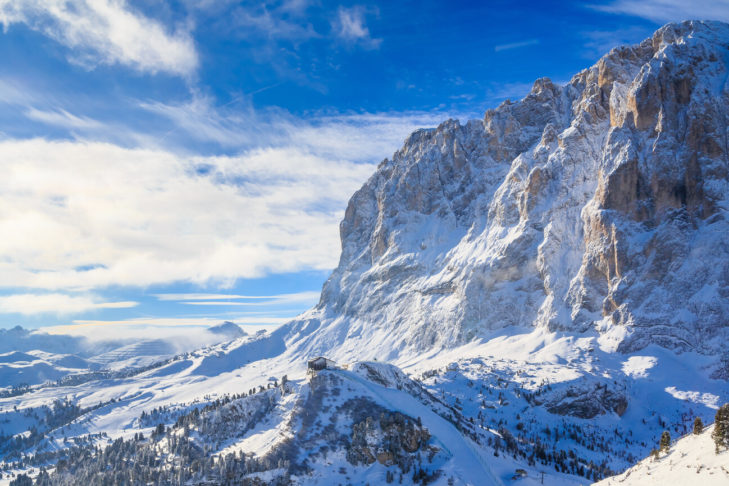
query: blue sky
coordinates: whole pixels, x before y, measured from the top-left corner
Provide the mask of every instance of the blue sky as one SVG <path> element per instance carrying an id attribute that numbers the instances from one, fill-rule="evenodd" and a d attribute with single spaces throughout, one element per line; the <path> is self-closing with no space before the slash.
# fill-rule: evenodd
<path id="1" fill-rule="evenodd" d="M 729 19 L 728 1 L 618 0 L 587 2 L 405 2 L 336 2 L 309 0 L 246 2 L 199 0 L 144 2 L 117 0 L 0 0 L 0 167 L 0 327 L 54 327 L 65 331 L 103 335 L 113 329 L 131 332 L 152 327 L 206 325 L 228 319 L 247 325 L 274 325 L 316 304 L 319 290 L 339 258 L 338 224 L 350 195 L 414 128 L 435 125 L 448 117 L 475 118 L 507 98 L 522 98 L 539 76 L 563 83 L 615 45 L 639 42 L 664 23 L 689 18 Z"/>

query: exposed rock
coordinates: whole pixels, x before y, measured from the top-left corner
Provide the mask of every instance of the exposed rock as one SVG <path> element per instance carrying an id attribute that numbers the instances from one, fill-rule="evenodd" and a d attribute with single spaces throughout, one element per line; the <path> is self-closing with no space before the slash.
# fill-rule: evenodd
<path id="1" fill-rule="evenodd" d="M 415 420 L 397 412 L 382 411 L 377 418 L 370 417 L 352 426 L 351 442 L 347 450 L 347 460 L 354 465 L 364 464 L 369 465 L 376 461 L 385 466 L 398 465 L 405 474 L 411 469 L 415 459 L 414 453 L 419 451 L 435 454 L 438 450 L 435 446 L 429 445 L 430 433 Z"/>
<path id="2" fill-rule="evenodd" d="M 289 340 L 308 354 L 331 351 L 344 359 L 379 357 L 386 360 L 427 349 L 459 345 L 507 326 L 544 327 L 556 331 L 620 335 L 616 345 L 626 352 L 654 343 L 672 349 L 712 354 L 729 336 L 729 224 L 726 218 L 729 194 L 727 49 L 729 26 L 718 22 L 686 22 L 665 26 L 639 45 L 613 49 L 594 66 L 577 74 L 564 87 L 540 78 L 525 99 L 487 111 L 483 119 L 464 123 L 450 119 L 434 129 L 416 131 L 351 199 L 341 225 L 342 251 L 340 263 L 324 287 L 319 306 L 290 327 Z M 312 323 L 320 327 L 316 333 L 307 332 Z"/>
<path id="3" fill-rule="evenodd" d="M 546 407 L 549 412 L 561 415 L 569 415 L 585 419 L 589 419 L 612 411 L 621 417 L 628 408 L 628 401 L 624 390 L 613 388 L 603 384 L 590 383 L 585 386 L 572 385 L 565 390 L 559 391 L 548 398 Z"/>

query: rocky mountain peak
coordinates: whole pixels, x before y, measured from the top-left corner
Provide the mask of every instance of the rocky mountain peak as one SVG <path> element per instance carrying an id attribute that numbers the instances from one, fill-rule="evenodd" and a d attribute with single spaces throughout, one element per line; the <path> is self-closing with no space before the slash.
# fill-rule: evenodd
<path id="1" fill-rule="evenodd" d="M 482 120 L 449 120 L 433 129 L 415 131 L 391 160 L 386 160 L 350 201 L 341 225 L 342 251 L 340 263 L 325 285 L 319 306 L 293 325 L 289 338 L 308 349 L 360 356 L 370 351 L 395 356 L 404 351 L 456 346 L 510 326 L 595 335 L 605 349 L 636 350 L 652 343 L 672 349 L 713 353 L 729 327 L 729 288 L 727 198 L 729 194 L 727 48 L 729 44 L 729 24 L 693 21 L 667 25 L 638 45 L 615 48 L 564 86 L 539 78 L 526 98 L 487 110 Z M 301 333 L 310 326 L 319 328 L 317 334 Z"/>

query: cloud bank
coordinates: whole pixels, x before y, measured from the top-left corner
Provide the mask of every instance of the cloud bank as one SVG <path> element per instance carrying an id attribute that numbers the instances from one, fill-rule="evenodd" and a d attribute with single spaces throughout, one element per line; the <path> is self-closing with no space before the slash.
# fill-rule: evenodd
<path id="1" fill-rule="evenodd" d="M 441 116 L 408 114 L 327 115 L 308 121 L 287 117 L 267 124 L 272 133 L 267 146 L 244 150 L 237 155 L 204 156 L 180 154 L 164 148 L 122 147 L 113 143 L 82 140 L 51 141 L 43 138 L 0 141 L 0 158 L 3 162 L 4 177 L 0 179 L 0 234 L 0 288 L 22 288 L 46 291 L 83 292 L 115 285 L 136 287 L 177 282 L 231 286 L 238 279 L 305 270 L 328 270 L 336 265 L 340 249 L 338 229 L 348 198 L 370 175 L 381 158 L 400 145 L 403 138 L 415 128 L 429 125 Z M 243 135 L 246 126 L 204 117 L 198 122 Z M 182 132 L 199 130 L 193 116 L 193 125 L 179 127 Z M 73 116 L 59 112 L 65 119 Z"/>
<path id="2" fill-rule="evenodd" d="M 259 149 L 234 157 L 179 157 L 164 151 L 124 148 L 99 142 L 56 142 L 36 139 L 0 142 L 0 155 L 7 174 L 0 183 L 4 206 L 0 210 L 0 253 L 5 257 L 0 263 L 0 286 L 48 289 L 84 289 L 112 285 L 140 286 L 177 281 L 206 282 L 212 280 L 231 283 L 238 277 L 259 277 L 267 273 L 332 268 L 338 253 L 336 230 L 342 211 L 340 203 L 374 170 L 372 165 L 321 159 L 293 148 Z"/>
<path id="3" fill-rule="evenodd" d="M 0 297 L 0 313 L 15 313 L 25 315 L 47 314 L 68 315 L 96 309 L 115 309 L 135 307 L 138 303 L 133 301 L 106 302 L 100 301 L 96 298 L 83 295 L 68 295 L 59 293 L 39 294 L 16 294 Z"/>

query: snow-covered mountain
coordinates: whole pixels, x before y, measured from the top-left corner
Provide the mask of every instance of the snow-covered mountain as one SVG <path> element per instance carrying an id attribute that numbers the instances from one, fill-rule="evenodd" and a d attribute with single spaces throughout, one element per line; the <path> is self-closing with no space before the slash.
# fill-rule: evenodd
<path id="1" fill-rule="evenodd" d="M 58 354 L 71 353 L 78 353 L 88 347 L 88 344 L 84 338 L 76 336 L 60 335 L 56 335 L 25 329 L 19 326 L 9 329 L 0 329 L 0 353 L 12 353 L 39 350 L 48 353 Z"/>
<path id="2" fill-rule="evenodd" d="M 461 123 L 452 119 L 433 129 L 414 132 L 391 160 L 382 161 L 376 172 L 350 200 L 341 228 L 342 250 L 340 263 L 323 288 L 320 304 L 301 319 L 290 335 L 311 352 L 334 352 L 341 356 L 379 356 L 394 360 L 406 353 L 458 346 L 514 326 L 595 336 L 599 347 L 630 353 L 653 343 L 672 350 L 715 355 L 729 336 L 729 226 L 729 149 L 727 145 L 729 106 L 727 43 L 729 26 L 716 22 L 687 22 L 666 26 L 637 46 L 614 48 L 595 65 L 575 75 L 564 87 L 545 79 L 537 80 L 527 98 L 488 110 L 483 119 Z"/>
<path id="3" fill-rule="evenodd" d="M 51 485 L 100 482 L 174 484 L 510 484 L 582 484 L 624 472 L 655 447 L 664 429 L 675 437 L 686 433 L 697 416 L 709 423 L 717 407 L 729 399 L 729 364 L 725 344 L 729 335 L 729 132 L 729 25 L 716 22 L 669 24 L 637 46 L 616 48 L 562 87 L 542 78 L 523 101 L 506 103 L 465 124 L 450 120 L 434 129 L 416 131 L 351 199 L 341 226 L 342 255 L 315 308 L 271 333 L 236 336 L 235 340 L 176 355 L 127 373 L 120 369 L 89 380 L 37 387 L 0 399 L 0 464 L 13 474 L 48 465 Z M 337 362 L 335 368 L 307 372 L 307 360 L 320 354 Z M 145 345 L 112 352 L 110 361 L 122 363 Z"/>
<path id="4" fill-rule="evenodd" d="M 208 328 L 207 327 L 207 331 L 215 335 L 223 336 L 229 340 L 233 340 L 246 335 L 246 332 L 238 325 L 230 321 L 226 321 L 222 323 Z"/>
<path id="5" fill-rule="evenodd" d="M 158 339 L 148 338 L 103 339 L 91 340 L 77 336 L 47 333 L 40 330 L 29 330 L 18 326 L 8 330 L 0 329 L 0 393 L 12 393 L 14 388 L 39 385 L 46 382 L 55 382 L 73 374 L 92 374 L 100 370 L 128 370 L 149 366 L 166 360 L 182 352 L 191 351 L 203 345 L 229 341 L 247 335 L 237 324 L 227 321 L 220 324 L 202 329 L 191 335 L 168 335 Z"/>

